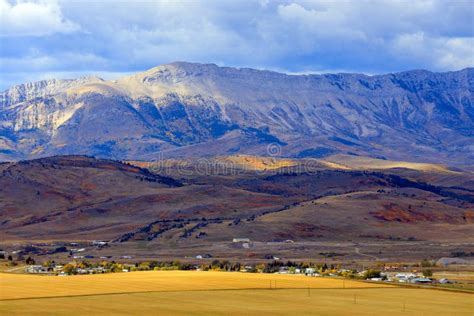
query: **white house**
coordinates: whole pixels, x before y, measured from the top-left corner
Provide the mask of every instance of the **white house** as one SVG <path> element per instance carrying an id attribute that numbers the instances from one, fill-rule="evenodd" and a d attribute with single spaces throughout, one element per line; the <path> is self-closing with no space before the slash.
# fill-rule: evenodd
<path id="1" fill-rule="evenodd" d="M 406 283 L 413 279 L 417 277 L 417 275 L 413 273 L 397 273 L 395 276 L 396 280 L 397 278 L 400 283 Z"/>
<path id="2" fill-rule="evenodd" d="M 439 279 L 438 283 L 443 284 L 451 284 L 454 282 L 446 278 L 442 278 L 440 279 Z"/>
<path id="3" fill-rule="evenodd" d="M 234 238 L 233 241 L 233 243 L 249 243 L 250 241 L 250 239 L 248 238 Z"/>
<path id="4" fill-rule="evenodd" d="M 92 245 L 101 248 L 99 247 L 104 247 L 108 245 L 108 243 L 104 241 L 98 241 L 94 240 L 92 243 Z"/>
<path id="5" fill-rule="evenodd" d="M 418 277 L 419 278 L 414 278 L 410 280 L 410 283 L 424 284 L 428 284 L 433 283 L 433 280 L 428 278 L 424 278 Z"/>
<path id="6" fill-rule="evenodd" d="M 48 273 L 48 268 L 40 265 L 30 265 L 25 268 L 25 272 L 30 273 Z"/>
<path id="7" fill-rule="evenodd" d="M 306 268 L 304 273 L 306 274 L 304 275 L 314 276 L 316 274 L 316 270 L 313 268 Z"/>

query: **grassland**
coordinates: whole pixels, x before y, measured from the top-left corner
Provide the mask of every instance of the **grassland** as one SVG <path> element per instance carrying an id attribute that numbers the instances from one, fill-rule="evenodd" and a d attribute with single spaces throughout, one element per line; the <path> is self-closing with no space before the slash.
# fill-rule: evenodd
<path id="1" fill-rule="evenodd" d="M 460 282 L 463 281 L 470 282 L 474 284 L 474 272 L 466 271 L 439 271 L 441 272 L 437 272 L 433 275 L 437 278 L 446 278 Z"/>
<path id="2" fill-rule="evenodd" d="M 455 282 L 451 284 L 439 284 L 438 286 L 442 288 L 453 289 L 459 289 L 467 291 L 472 291 L 474 294 L 474 272 L 466 271 L 443 271 L 434 273 L 434 277 L 438 279 L 446 278 Z"/>
<path id="3" fill-rule="evenodd" d="M 386 169 L 401 168 L 425 172 L 449 173 L 454 174 L 458 173 L 449 169 L 444 165 L 428 163 L 420 163 L 401 161 L 395 161 L 356 156 L 348 155 L 334 155 L 326 158 L 324 161 L 336 163 L 335 164 L 334 168 L 338 168 L 338 165 L 350 170 L 381 170 Z"/>
<path id="4" fill-rule="evenodd" d="M 471 315 L 474 311 L 474 300 L 472 294 L 423 289 L 402 288 L 393 286 L 345 280 L 284 275 L 230 273 L 218 272 L 204 272 L 165 271 L 62 277 L 0 274 L 0 314 L 11 315 L 19 314 L 38 315 L 91 314 L 95 315 L 120 314 L 154 314 L 167 315 L 171 314 L 202 315 L 216 314 L 225 315 L 245 314 L 249 315 L 266 314 L 280 315 L 295 314 L 356 315 L 374 314 L 382 312 L 389 315 L 405 314 L 412 315 L 424 314 L 435 315 Z"/>
<path id="5" fill-rule="evenodd" d="M 243 156 L 210 158 L 209 164 L 202 167 L 197 160 L 189 162 L 189 170 L 176 167 L 152 169 L 153 163 L 142 163 L 159 174 L 115 161 L 108 161 L 87 157 L 63 156 L 18 163 L 0 164 L 0 221 L 3 225 L 0 231 L 1 249 L 10 253 L 22 251 L 24 257 L 31 256 L 38 262 L 49 260 L 66 263 L 71 247 L 65 243 L 75 242 L 87 250 L 83 255 L 98 257 L 111 256 L 115 259 L 128 255 L 139 261 L 155 260 L 157 256 L 170 261 L 207 254 L 220 260 L 238 261 L 243 258 L 258 261 L 269 255 L 289 260 L 325 262 L 329 264 L 382 258 L 391 261 L 418 262 L 424 258 L 442 258 L 455 251 L 474 252 L 474 199 L 473 175 L 466 173 L 462 175 L 438 172 L 422 172 L 410 169 L 392 169 L 388 171 L 362 172 L 357 169 L 335 170 L 318 160 L 297 160 Z M 91 240 L 111 240 L 110 247 L 99 249 L 90 245 Z M 231 241 L 240 237 L 249 238 L 252 242 L 248 250 Z M 178 179 L 183 186 L 176 185 L 163 175 Z M 234 168 L 214 168 L 214 166 L 238 166 Z M 330 252 L 338 255 L 329 257 L 325 255 Z M 64 245 L 67 251 L 57 252 Z M 306 164 L 311 172 L 304 172 Z M 294 240 L 291 244 L 281 241 Z"/>

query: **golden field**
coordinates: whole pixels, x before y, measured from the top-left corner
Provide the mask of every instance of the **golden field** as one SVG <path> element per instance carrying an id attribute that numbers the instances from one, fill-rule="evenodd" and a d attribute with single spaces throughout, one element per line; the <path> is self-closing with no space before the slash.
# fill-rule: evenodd
<path id="1" fill-rule="evenodd" d="M 284 315 L 290 314 L 361 315 L 378 313 L 382 312 L 389 315 L 404 314 L 455 315 L 471 315 L 474 311 L 474 296 L 470 294 L 435 290 L 406 288 L 346 280 L 285 275 L 230 273 L 220 272 L 152 271 L 127 273 L 63 277 L 8 274 L 0 274 L 0 315 L 65 315 L 105 315 L 114 314 L 207 315 L 211 314 L 230 315 L 244 314 L 251 315 L 263 314 Z"/>
<path id="2" fill-rule="evenodd" d="M 175 271 L 146 271 L 142 272 L 101 274 L 63 277 L 20 274 L 0 274 L 1 293 L 0 291 L 0 300 L 26 298 L 83 295 L 139 292 L 162 291 L 224 290 L 233 289 L 255 289 L 284 288 L 343 288 L 372 288 L 385 287 L 389 285 L 364 283 L 354 281 L 323 278 L 315 278 L 291 275 L 261 274 L 222 272 Z"/>
<path id="3" fill-rule="evenodd" d="M 474 283 L 474 272 L 466 271 L 442 271 L 438 272 L 435 272 L 433 276 L 439 279 L 442 278 L 447 278 L 451 280 L 460 281 L 458 282 L 464 281 Z"/>

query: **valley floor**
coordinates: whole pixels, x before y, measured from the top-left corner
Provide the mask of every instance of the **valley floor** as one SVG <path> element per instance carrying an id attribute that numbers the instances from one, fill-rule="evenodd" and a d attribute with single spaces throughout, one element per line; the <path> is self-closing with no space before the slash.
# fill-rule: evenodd
<path id="1" fill-rule="evenodd" d="M 110 314 L 211 315 L 255 315 L 259 314 L 286 315 L 290 314 L 337 315 L 363 315 L 381 313 L 388 315 L 417 315 L 421 314 L 438 315 L 472 315 L 474 311 L 473 294 L 436 290 L 408 288 L 380 284 L 337 279 L 284 275 L 232 273 L 218 272 L 155 271 L 127 273 L 65 277 L 0 274 L 0 314 L 11 315 L 106 315 Z"/>

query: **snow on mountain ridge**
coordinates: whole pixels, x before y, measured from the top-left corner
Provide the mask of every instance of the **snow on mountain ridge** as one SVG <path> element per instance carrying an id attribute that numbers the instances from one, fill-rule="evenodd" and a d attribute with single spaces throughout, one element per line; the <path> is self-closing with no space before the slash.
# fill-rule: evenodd
<path id="1" fill-rule="evenodd" d="M 294 75 L 243 68 L 220 67 L 213 64 L 198 64 L 179 62 L 156 67 L 144 72 L 110 81 L 94 78 L 44 81 L 13 87 L 0 94 L 0 137 L 17 147 L 8 146 L 13 157 L 32 157 L 54 154 L 90 154 L 115 158 L 137 158 L 163 154 L 183 156 L 191 155 L 249 153 L 265 154 L 268 143 L 276 143 L 282 146 L 281 154 L 288 156 L 318 156 L 327 153 L 346 153 L 377 156 L 414 161 L 430 160 L 443 162 L 455 160 L 461 163 L 474 158 L 473 132 L 474 128 L 474 69 L 470 68 L 458 72 L 438 73 L 417 71 L 371 76 L 356 74 Z"/>

